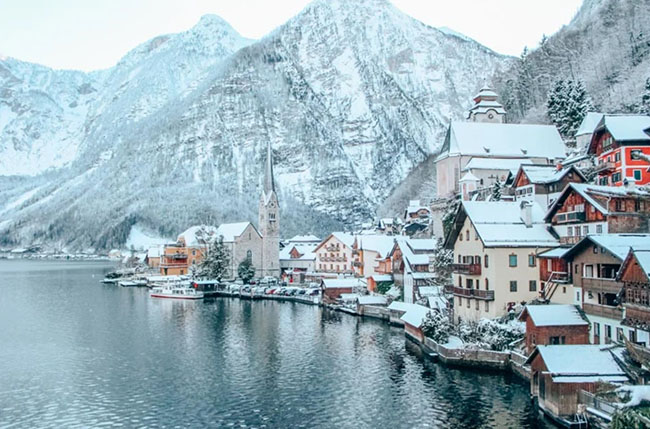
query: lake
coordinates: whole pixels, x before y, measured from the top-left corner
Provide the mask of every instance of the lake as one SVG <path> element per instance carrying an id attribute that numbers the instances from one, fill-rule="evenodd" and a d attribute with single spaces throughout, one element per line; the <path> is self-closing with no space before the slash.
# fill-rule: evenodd
<path id="1" fill-rule="evenodd" d="M 426 427 L 453 428 L 529 428 L 544 427 L 529 399 L 528 385 L 513 376 L 451 369 L 423 358 L 418 348 L 405 340 L 402 329 L 305 304 L 219 298 L 193 302 L 149 298 L 147 288 L 123 288 L 98 282 L 114 267 L 105 262 L 76 262 L 0 260 L 0 427 L 138 427 L 149 426 L 182 427 L 252 427 L 403 428 Z"/>

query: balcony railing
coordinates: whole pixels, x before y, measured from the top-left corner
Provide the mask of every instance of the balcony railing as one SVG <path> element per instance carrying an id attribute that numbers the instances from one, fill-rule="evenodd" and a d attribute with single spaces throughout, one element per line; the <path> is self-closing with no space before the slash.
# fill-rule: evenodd
<path id="1" fill-rule="evenodd" d="M 359 261 L 354 261 L 352 265 L 355 267 L 362 267 L 363 264 Z"/>
<path id="2" fill-rule="evenodd" d="M 605 172 L 613 170 L 616 168 L 614 163 L 612 162 L 604 162 L 597 165 L 596 166 L 594 170 L 595 173 Z"/>
<path id="3" fill-rule="evenodd" d="M 647 329 L 650 325 L 650 306 L 643 305 L 629 304 L 625 304 L 625 319 L 622 324 L 635 327 L 642 329 Z"/>
<path id="4" fill-rule="evenodd" d="M 585 222 L 586 218 L 586 215 L 584 211 L 573 211 L 569 212 L 558 213 L 556 216 L 556 222 L 559 223 Z"/>
<path id="5" fill-rule="evenodd" d="M 479 299 L 484 300 L 490 300 L 488 301 L 494 300 L 494 290 L 485 290 L 477 289 L 465 288 L 454 286 L 453 289 L 453 294 L 456 296 Z"/>
<path id="6" fill-rule="evenodd" d="M 452 268 L 453 272 L 457 274 L 472 275 L 481 275 L 481 264 L 452 264 Z"/>
<path id="7" fill-rule="evenodd" d="M 584 303 L 583 308 L 584 312 L 588 315 L 592 315 L 610 318 L 612 319 L 621 320 L 623 319 L 623 309 L 618 307 L 595 304 Z"/>
<path id="8" fill-rule="evenodd" d="M 618 294 L 623 288 L 623 283 L 618 282 L 614 279 L 602 278 L 582 277 L 582 286 L 584 289 L 599 292 Z"/>
<path id="9" fill-rule="evenodd" d="M 160 264 L 160 267 L 165 268 L 174 268 L 181 267 L 179 268 L 187 267 L 189 267 L 188 266 L 187 262 L 173 262 L 165 261 Z"/>
<path id="10" fill-rule="evenodd" d="M 340 250 L 339 246 L 331 245 L 327 245 L 326 248 L 327 251 L 333 252 L 338 251 Z"/>
<path id="11" fill-rule="evenodd" d="M 176 253 L 172 254 L 165 254 L 164 257 L 168 259 L 176 260 L 181 259 L 186 259 L 188 258 L 188 254 L 180 253 Z"/>

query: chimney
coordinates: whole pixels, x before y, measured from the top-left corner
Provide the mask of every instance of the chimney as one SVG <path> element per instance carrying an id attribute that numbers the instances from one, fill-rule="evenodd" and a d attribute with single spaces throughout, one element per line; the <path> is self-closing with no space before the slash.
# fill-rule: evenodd
<path id="1" fill-rule="evenodd" d="M 526 201 L 522 201 L 520 205 L 521 211 L 521 220 L 523 221 L 527 228 L 531 228 L 532 226 L 532 205 L 530 202 Z"/>

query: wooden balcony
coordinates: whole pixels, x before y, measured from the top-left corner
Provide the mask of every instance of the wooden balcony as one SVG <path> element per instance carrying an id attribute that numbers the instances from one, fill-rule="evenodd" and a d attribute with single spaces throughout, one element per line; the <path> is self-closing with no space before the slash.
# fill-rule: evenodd
<path id="1" fill-rule="evenodd" d="M 597 292 L 605 293 L 618 294 L 623 288 L 623 283 L 617 282 L 615 279 L 599 278 L 582 277 L 582 285 L 583 289 L 592 291 Z"/>
<path id="2" fill-rule="evenodd" d="M 585 222 L 586 218 L 586 215 L 584 211 L 573 211 L 571 212 L 566 212 L 558 213 L 555 218 L 556 223 L 561 224 L 568 223 Z"/>
<path id="3" fill-rule="evenodd" d="M 481 275 L 481 264 L 452 264 L 452 268 L 453 272 L 457 274 L 470 275 Z"/>
<path id="4" fill-rule="evenodd" d="M 454 286 L 453 291 L 454 296 L 458 296 L 477 299 L 490 301 L 494 300 L 494 290 L 483 290 L 477 289 L 465 288 Z"/>
<path id="5" fill-rule="evenodd" d="M 175 260 L 186 259 L 188 258 L 188 254 L 182 253 L 174 253 L 172 254 L 165 254 L 164 257 L 169 260 Z"/>
<path id="6" fill-rule="evenodd" d="M 604 162 L 595 166 L 594 172 L 597 173 L 603 173 L 612 171 L 616 169 L 615 163 L 611 162 Z"/>
<path id="7" fill-rule="evenodd" d="M 588 315 L 592 315 L 597 316 L 604 317 L 617 320 L 623 320 L 623 309 L 619 307 L 609 306 L 594 304 L 584 303 L 583 308 L 584 312 Z"/>
<path id="8" fill-rule="evenodd" d="M 625 319 L 622 324 L 646 330 L 650 325 L 650 306 L 643 305 L 629 304 L 625 303 Z"/>

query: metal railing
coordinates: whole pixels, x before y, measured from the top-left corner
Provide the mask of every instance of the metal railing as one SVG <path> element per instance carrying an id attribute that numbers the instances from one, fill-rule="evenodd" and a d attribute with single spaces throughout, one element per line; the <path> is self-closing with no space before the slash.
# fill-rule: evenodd
<path id="1" fill-rule="evenodd" d="M 486 300 L 494 300 L 494 290 L 483 290 L 477 289 L 465 288 L 454 286 L 453 289 L 453 295 L 458 296 L 472 298 Z"/>
<path id="2" fill-rule="evenodd" d="M 452 264 L 452 269 L 454 273 L 468 275 L 481 275 L 481 264 Z"/>

